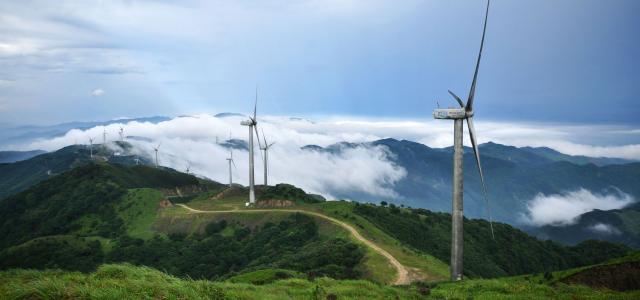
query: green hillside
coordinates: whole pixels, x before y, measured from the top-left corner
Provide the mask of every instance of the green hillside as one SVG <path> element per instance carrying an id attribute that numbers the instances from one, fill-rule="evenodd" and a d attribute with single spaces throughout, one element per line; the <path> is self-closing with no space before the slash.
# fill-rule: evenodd
<path id="1" fill-rule="evenodd" d="M 560 274 L 538 280 L 545 273 L 600 263 L 626 254 L 629 248 L 602 242 L 590 242 L 571 247 L 540 241 L 506 224 L 496 223 L 496 241 L 490 238 L 486 220 L 465 220 L 465 269 L 469 278 L 479 278 L 456 284 L 440 283 L 448 278 L 450 215 L 423 210 L 353 203 L 345 201 L 326 201 L 291 185 L 261 186 L 257 191 L 260 202 L 256 207 L 244 207 L 249 190 L 240 186 L 229 187 L 168 169 L 101 163 L 88 163 L 41 182 L 22 192 L 0 200 L 0 270 L 0 298 L 80 298 L 85 297 L 137 299 L 141 298 L 280 299 L 325 299 L 334 295 L 340 299 L 418 299 L 428 295 L 437 298 L 464 298 L 471 294 L 483 298 L 508 298 L 520 293 L 528 298 L 541 296 L 561 298 L 592 293 L 595 298 L 624 298 L 635 293 L 602 291 L 561 280 Z M 532 273 L 540 274 L 496 279 L 478 279 Z M 404 287 L 390 287 L 387 283 L 398 283 Z M 39 269 L 44 271 L 28 271 L 19 269 Z"/>
<path id="2" fill-rule="evenodd" d="M 7 299 L 252 299 L 398 299 L 639 299 L 640 290 L 618 291 L 607 289 L 595 289 L 584 285 L 568 284 L 560 281 L 552 282 L 543 275 L 511 277 L 495 279 L 468 280 L 456 283 L 419 284 L 403 287 L 393 287 L 360 280 L 336 280 L 328 278 L 318 278 L 311 280 L 293 278 L 277 280 L 266 284 L 258 285 L 228 281 L 209 281 L 177 278 L 160 271 L 145 267 L 137 267 L 126 265 L 104 265 L 91 274 L 53 270 L 45 271 L 23 270 L 13 270 L 0 272 L 0 298 Z M 552 277 L 561 275 L 553 272 Z"/>

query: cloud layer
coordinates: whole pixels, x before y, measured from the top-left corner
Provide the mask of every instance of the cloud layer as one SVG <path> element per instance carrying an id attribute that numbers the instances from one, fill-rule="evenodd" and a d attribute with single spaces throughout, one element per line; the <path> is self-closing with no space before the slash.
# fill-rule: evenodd
<path id="1" fill-rule="evenodd" d="M 270 183 L 285 182 L 295 184 L 309 191 L 329 196 L 358 193 L 363 193 L 383 197 L 394 196 L 393 184 L 405 176 L 405 171 L 389 161 L 389 155 L 383 147 L 360 147 L 335 155 L 300 150 L 302 146 L 313 145 L 326 146 L 343 141 L 355 143 L 368 142 L 388 137 L 417 141 L 432 147 L 446 147 L 451 145 L 453 139 L 451 122 L 403 120 L 376 120 L 348 117 L 333 117 L 316 120 L 278 116 L 259 116 L 259 129 L 264 131 L 270 142 L 278 142 L 270 151 Z M 161 141 L 160 164 L 182 170 L 191 164 L 191 171 L 221 182 L 228 182 L 226 158 L 229 154 L 226 149 L 216 144 L 217 139 L 222 141 L 230 137 L 247 140 L 247 127 L 241 126 L 242 116 L 214 117 L 208 113 L 174 118 L 157 124 L 134 122 L 97 127 L 85 130 L 71 130 L 63 136 L 47 140 L 40 140 L 24 145 L 17 145 L 11 148 L 21 150 L 42 149 L 52 151 L 73 143 L 87 144 L 89 136 L 101 142 L 103 130 L 106 130 L 108 139 L 116 140 L 120 126 L 124 129 L 124 135 L 142 137 L 151 142 L 131 139 L 140 153 L 151 157 L 154 146 Z M 596 136 L 606 136 L 607 132 L 629 130 L 624 127 L 560 125 L 553 126 L 536 124 L 514 123 L 477 122 L 477 128 L 480 142 L 493 141 L 515 146 L 549 146 L 563 153 L 637 159 L 640 155 L 640 145 L 591 146 L 571 142 L 571 138 L 579 138 L 586 133 Z M 248 154 L 238 151 L 235 156 L 238 169 L 234 171 L 237 182 L 247 184 Z M 256 181 L 262 182 L 262 167 L 260 157 L 256 152 Z M 538 206 L 533 206 L 536 221 Z M 542 198 L 536 200 L 543 204 L 547 203 Z M 633 132 L 623 134 L 638 135 Z M 466 136 L 465 143 L 470 142 Z"/>
<path id="2" fill-rule="evenodd" d="M 619 209 L 635 201 L 630 195 L 619 191 L 617 193 L 603 194 L 592 193 L 591 191 L 582 188 L 577 190 L 568 192 L 561 194 L 554 194 L 550 195 L 538 194 L 535 198 L 528 202 L 527 208 L 528 212 L 524 219 L 526 223 L 538 226 L 550 225 L 561 226 L 573 224 L 578 221 L 578 217 L 582 214 L 597 209 L 604 210 Z M 604 224 L 600 224 L 593 227 L 592 230 L 602 232 L 612 230 Z"/>

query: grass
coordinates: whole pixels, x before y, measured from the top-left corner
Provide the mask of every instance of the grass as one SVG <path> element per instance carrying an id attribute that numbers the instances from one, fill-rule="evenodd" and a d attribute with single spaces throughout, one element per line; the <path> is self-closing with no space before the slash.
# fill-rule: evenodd
<path id="1" fill-rule="evenodd" d="M 12 270 L 0 272 L 0 299 L 199 299 L 329 299 L 334 295 L 336 299 L 640 299 L 640 291 L 620 292 L 593 289 L 583 286 L 558 283 L 552 285 L 536 282 L 526 279 L 522 276 L 482 280 L 469 280 L 453 283 L 442 283 L 430 286 L 416 285 L 405 287 L 394 287 L 361 280 L 335 280 L 327 278 L 319 278 L 312 281 L 298 278 L 275 280 L 267 284 L 257 285 L 241 282 L 260 277 L 270 278 L 278 271 L 273 269 L 258 271 L 237 276 L 224 282 L 216 282 L 200 280 L 180 279 L 148 267 L 137 267 L 126 264 L 103 265 L 96 271 L 90 274 L 52 270 L 43 271 L 25 270 Z"/>
<path id="2" fill-rule="evenodd" d="M 442 283 L 431 289 L 429 295 L 435 299 L 542 299 L 640 299 L 640 291 L 622 292 L 618 292 L 607 290 L 600 290 L 578 285 L 570 285 L 559 283 L 552 285 L 530 281 L 521 276 L 496 279 L 483 279 L 469 280 L 453 283 Z"/>
<path id="3" fill-rule="evenodd" d="M 353 203 L 342 201 L 327 201 L 322 203 L 308 204 L 300 204 L 283 209 L 297 209 L 320 213 L 349 224 L 355 228 L 366 238 L 372 241 L 392 255 L 406 267 L 410 270 L 411 277 L 425 281 L 441 281 L 449 278 L 449 270 L 448 265 L 432 256 L 421 253 L 410 248 L 388 235 L 367 220 L 353 213 Z M 236 212 L 253 210 L 244 206 L 247 196 L 235 195 L 214 200 L 211 194 L 206 194 L 196 198 L 191 202 L 187 203 L 191 208 L 202 210 L 230 210 L 235 212 L 206 215 L 211 220 L 219 220 L 223 219 L 234 222 L 243 223 L 250 227 L 262 224 L 267 220 L 278 214 L 276 209 L 268 213 L 238 213 Z M 396 275 L 394 268 L 389 264 L 388 260 L 378 253 L 367 248 L 363 266 L 359 269 L 365 274 L 365 278 L 377 282 L 392 282 Z M 173 217 L 172 222 L 162 221 L 164 223 L 169 223 L 176 228 L 181 228 L 175 224 L 180 220 L 184 222 L 195 222 L 193 218 L 199 219 L 204 215 L 193 215 L 185 214 L 185 210 L 175 209 L 166 212 L 165 216 Z M 351 237 L 348 233 L 340 227 L 332 226 L 325 220 L 317 218 L 321 229 L 321 234 L 326 231 L 326 234 Z"/>
<path id="4" fill-rule="evenodd" d="M 226 280 L 227 282 L 236 283 L 264 284 L 273 282 L 277 280 L 292 278 L 303 278 L 304 274 L 297 272 L 289 270 L 283 269 L 264 269 L 245 273 L 233 276 Z"/>
<path id="5" fill-rule="evenodd" d="M 156 219 L 159 202 L 164 198 L 161 192 L 157 190 L 148 188 L 142 188 L 138 189 L 130 189 L 120 202 L 119 201 L 115 209 L 124 222 L 128 235 L 139 238 L 147 239 L 152 237 L 155 233 L 150 229 Z"/>
<path id="6" fill-rule="evenodd" d="M 96 272 L 88 274 L 73 272 L 51 271 L 15 270 L 0 272 L 0 298 L 6 299 L 169 299 L 324 299 L 332 293 L 340 299 L 419 299 L 416 290 L 396 288 L 360 280 L 337 280 L 322 278 L 311 281 L 300 279 L 289 279 L 276 281 L 265 285 L 256 285 L 244 283 L 216 282 L 175 278 L 160 271 L 145 267 L 136 267 L 126 264 L 122 265 L 103 265 Z"/>

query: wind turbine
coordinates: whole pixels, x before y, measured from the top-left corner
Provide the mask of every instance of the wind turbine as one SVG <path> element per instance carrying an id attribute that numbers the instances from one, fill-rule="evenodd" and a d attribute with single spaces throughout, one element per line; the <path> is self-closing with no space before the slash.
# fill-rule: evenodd
<path id="1" fill-rule="evenodd" d="M 480 162 L 480 157 L 473 120 L 474 112 L 473 107 L 475 90 L 486 30 L 487 20 L 489 10 L 490 0 L 487 1 L 484 25 L 481 43 L 471 87 L 466 105 L 463 102 L 457 95 L 450 91 L 449 92 L 458 103 L 461 108 L 436 109 L 432 112 L 435 119 L 454 119 L 454 151 L 453 174 L 452 237 L 451 260 L 450 264 L 452 281 L 462 280 L 463 274 L 462 265 L 463 267 L 463 120 L 466 120 L 483 189 L 483 195 L 487 203 L 487 208 L 489 215 L 492 237 L 494 237 L 493 229 L 489 207 L 487 192 Z"/>
<path id="2" fill-rule="evenodd" d="M 233 183 L 232 176 L 232 165 L 233 163 L 233 167 L 236 168 L 235 163 L 233 159 L 233 149 L 230 149 L 230 157 L 226 159 L 228 161 L 229 167 L 229 187 L 231 187 Z"/>
<path id="3" fill-rule="evenodd" d="M 103 130 L 103 144 L 107 145 L 106 144 L 106 135 L 107 137 L 106 127 L 104 127 Z"/>
<path id="4" fill-rule="evenodd" d="M 264 186 L 266 187 L 268 184 L 268 152 L 269 148 L 275 144 L 275 142 L 268 144 L 264 132 L 262 130 L 264 143 L 264 147 L 260 147 L 261 150 L 264 151 L 264 157 L 263 161 L 264 165 Z"/>
<path id="5" fill-rule="evenodd" d="M 253 117 L 249 117 L 249 120 L 242 121 L 240 125 L 248 126 L 249 130 L 249 189 L 250 187 L 249 196 L 249 204 L 255 204 L 255 191 L 254 168 L 254 152 L 253 133 L 255 130 L 256 136 L 258 136 L 257 125 L 256 113 L 257 109 L 257 101 L 258 97 L 256 86 L 256 95 L 255 99 Z M 258 143 L 260 143 L 259 136 L 258 139 Z"/>
<path id="6" fill-rule="evenodd" d="M 119 134 L 121 142 L 125 141 L 124 140 L 123 129 L 121 126 L 119 129 Z"/>
<path id="7" fill-rule="evenodd" d="M 93 142 L 94 139 L 91 137 L 89 138 L 90 144 L 90 158 L 93 158 L 92 148 Z"/>
<path id="8" fill-rule="evenodd" d="M 190 164 L 188 161 L 186 169 L 186 174 L 190 174 Z"/>
<path id="9" fill-rule="evenodd" d="M 157 147 L 154 148 L 155 154 L 155 163 L 157 169 L 159 165 L 158 164 L 158 151 L 161 145 L 161 143 L 159 143 Z"/>

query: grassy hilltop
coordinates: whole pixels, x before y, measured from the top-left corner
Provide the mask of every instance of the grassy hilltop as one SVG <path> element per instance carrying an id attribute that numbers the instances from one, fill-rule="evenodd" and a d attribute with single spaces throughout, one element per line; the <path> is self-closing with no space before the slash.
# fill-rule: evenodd
<path id="1" fill-rule="evenodd" d="M 128 299 L 188 298 L 221 299 L 414 299 L 429 297 L 437 299 L 493 298 L 633 298 L 637 296 L 638 255 L 623 258 L 629 251 L 628 247 L 602 242 L 588 242 L 572 247 L 540 241 L 506 224 L 496 223 L 496 241 L 490 238 L 487 221 L 465 219 L 465 273 L 470 280 L 459 283 L 447 283 L 450 215 L 425 210 L 338 201 L 328 201 L 290 185 L 258 186 L 258 206 L 246 208 L 247 189 L 241 186 L 230 187 L 168 169 L 101 163 L 88 163 L 45 180 L 21 192 L 0 200 L 0 270 L 0 298 L 19 299 L 81 298 Z M 623 273 L 622 279 L 631 281 L 621 288 L 605 281 Z"/>

